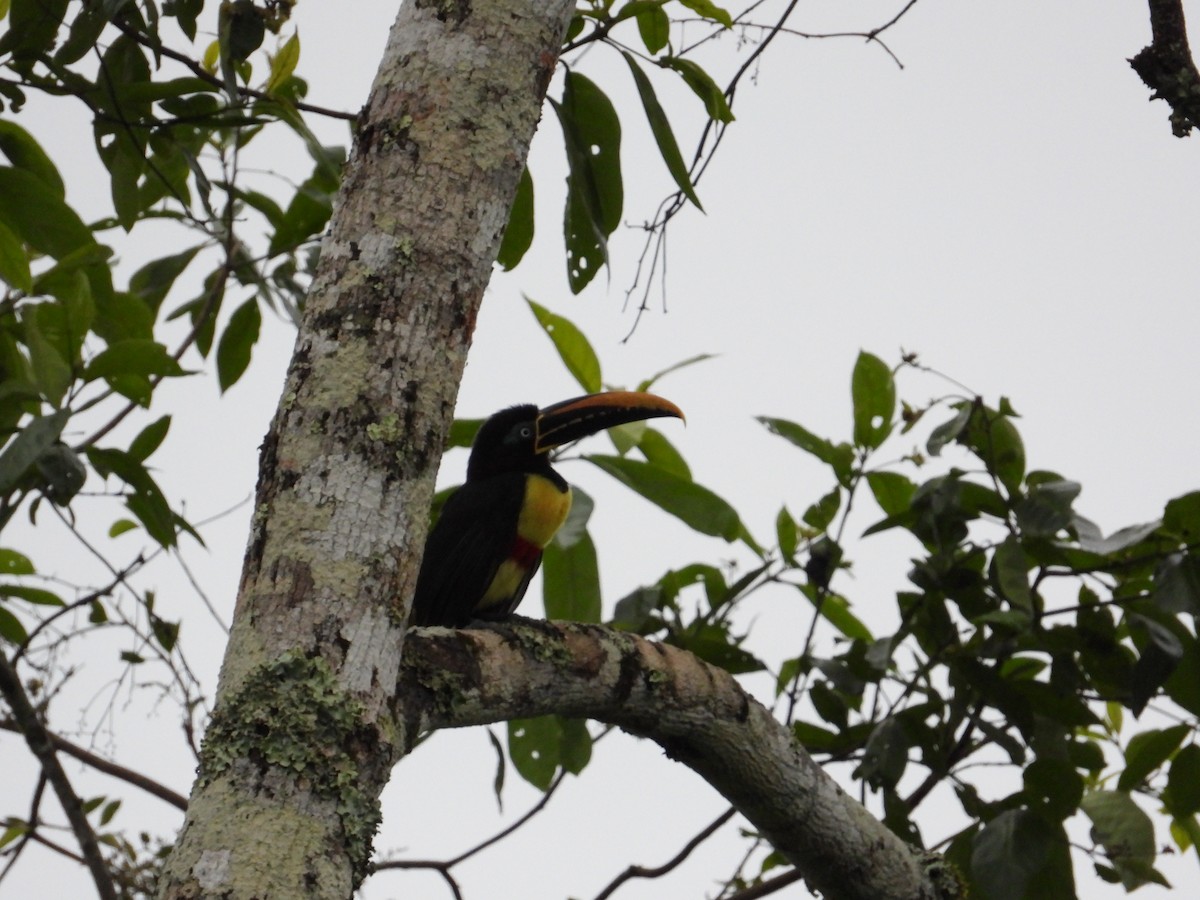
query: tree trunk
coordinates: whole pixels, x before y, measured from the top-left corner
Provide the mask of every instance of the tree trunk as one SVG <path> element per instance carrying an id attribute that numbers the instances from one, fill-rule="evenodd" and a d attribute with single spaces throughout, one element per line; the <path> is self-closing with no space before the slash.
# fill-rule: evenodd
<path id="1" fill-rule="evenodd" d="M 161 898 L 347 898 L 366 873 L 382 790 L 403 740 L 391 711 L 407 611 L 425 535 L 432 489 L 479 305 L 572 11 L 573 2 L 410 0 L 401 7 L 359 129 L 301 326 L 281 403 L 262 449 L 255 516 L 213 717 L 183 830 L 161 880 Z"/>

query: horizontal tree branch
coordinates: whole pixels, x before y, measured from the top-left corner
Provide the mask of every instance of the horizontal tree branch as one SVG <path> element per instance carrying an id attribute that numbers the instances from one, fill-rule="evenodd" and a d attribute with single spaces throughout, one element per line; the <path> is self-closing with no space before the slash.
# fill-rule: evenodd
<path id="1" fill-rule="evenodd" d="M 737 808 L 823 895 L 848 900 L 919 900 L 956 896 L 958 885 L 938 886 L 919 855 L 840 789 L 764 706 L 749 696 L 728 673 L 682 650 L 601 626 L 514 620 L 477 629 L 416 628 L 408 633 L 394 706 L 410 744 L 420 732 L 551 714 L 595 719 L 657 742 L 670 757 L 692 768 Z"/>

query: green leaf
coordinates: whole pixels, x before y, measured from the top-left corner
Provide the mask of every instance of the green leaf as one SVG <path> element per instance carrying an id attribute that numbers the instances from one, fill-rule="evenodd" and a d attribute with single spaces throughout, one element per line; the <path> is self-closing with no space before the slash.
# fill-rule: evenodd
<path id="1" fill-rule="evenodd" d="M 1094 791 L 1083 798 L 1081 807 L 1092 821 L 1092 838 L 1104 847 L 1126 890 L 1131 891 L 1155 879 L 1147 877 L 1146 870 L 1152 866 L 1156 854 L 1153 825 L 1149 817 L 1133 800 L 1128 793 L 1121 791 Z"/>
<path id="2" fill-rule="evenodd" d="M 642 3 L 636 15 L 636 20 L 640 36 L 648 52 L 652 55 L 656 54 L 666 46 L 669 40 L 670 32 L 670 19 L 659 3 Z"/>
<path id="3" fill-rule="evenodd" d="M 735 541 L 741 530 L 741 523 L 736 511 L 728 503 L 706 488 L 650 464 L 626 458 L 596 455 L 590 455 L 585 458 L 667 512 L 677 517 L 694 530 L 707 535 L 723 537 L 727 541 Z"/>
<path id="4" fill-rule="evenodd" d="M 781 553 L 785 559 L 789 560 L 794 557 L 798 547 L 798 531 L 797 524 L 785 506 L 781 507 L 776 518 L 776 532 L 777 540 Z"/>
<path id="5" fill-rule="evenodd" d="M 34 59 L 44 53 L 48 53 L 52 46 L 68 6 L 68 0 L 11 0 L 8 29 L 0 38 L 0 56 L 11 54 L 17 63 L 13 68 L 20 72 L 28 72 Z"/>
<path id="6" fill-rule="evenodd" d="M 137 529 L 137 523 L 128 519 L 119 519 L 112 524 L 108 532 L 109 538 L 115 538 L 124 533 Z"/>
<path id="7" fill-rule="evenodd" d="M 37 307 L 27 307 L 22 317 L 24 329 L 25 344 L 28 349 L 32 373 L 37 386 L 45 398 L 54 406 L 58 406 L 73 381 L 72 368 L 39 327 L 38 317 L 32 314 Z"/>
<path id="8" fill-rule="evenodd" d="M 811 601 L 822 617 L 837 629 L 839 633 L 851 640 L 861 640 L 869 644 L 875 640 L 869 628 L 850 611 L 850 604 L 845 598 L 837 594 L 826 593 L 819 603 L 803 587 L 797 586 L 803 595 Z"/>
<path id="9" fill-rule="evenodd" d="M 585 533 L 582 538 L 565 548 L 553 541 L 544 549 L 542 561 L 543 575 L 543 597 L 547 619 L 595 623 L 601 621 L 601 599 L 596 551 L 590 536 Z"/>
<path id="10" fill-rule="evenodd" d="M 560 730 L 559 756 L 562 767 L 567 771 L 576 775 L 580 774 L 590 760 L 593 742 L 584 719 L 570 718 L 558 716 L 557 720 Z"/>
<path id="11" fill-rule="evenodd" d="M 202 246 L 196 246 L 176 254 L 156 259 L 144 265 L 131 276 L 129 283 L 130 292 L 140 298 L 155 315 L 175 281 L 202 248 Z"/>
<path id="12" fill-rule="evenodd" d="M 241 378 L 249 365 L 253 347 L 259 338 L 261 323 L 261 314 L 256 297 L 251 297 L 234 311 L 222 335 L 217 348 L 216 359 L 219 385 L 222 392 L 226 391 Z"/>
<path id="13" fill-rule="evenodd" d="M 270 59 L 270 74 L 265 89 L 267 93 L 273 94 L 292 76 L 297 66 L 300 56 L 300 45 L 298 33 L 294 33 L 287 40 L 277 53 Z"/>
<path id="14" fill-rule="evenodd" d="M 1023 772 L 1024 792 L 1028 798 L 1040 800 L 1044 804 L 1047 814 L 1056 820 L 1062 820 L 1074 814 L 1083 796 L 1084 781 L 1071 763 L 1066 760 L 1043 757 L 1032 762 Z"/>
<path id="15" fill-rule="evenodd" d="M 733 22 L 732 18 L 728 11 L 718 6 L 709 0 L 680 0 L 681 4 L 704 18 L 722 25 L 726 28 L 732 28 Z"/>
<path id="16" fill-rule="evenodd" d="M 1167 790 L 1164 796 L 1167 807 L 1175 818 L 1180 819 L 1200 811 L 1200 745 L 1190 744 L 1178 752 L 1172 761 L 1169 773 Z"/>
<path id="17" fill-rule="evenodd" d="M 553 313 L 526 296 L 526 301 L 542 328 L 551 339 L 561 359 L 570 373 L 587 393 L 597 393 L 602 387 L 600 364 L 598 358 L 587 339 L 579 329 L 566 318 Z"/>
<path id="18" fill-rule="evenodd" d="M 1050 823 L 1037 814 L 1025 809 L 1011 809 L 1002 812 L 990 821 L 975 835 L 971 856 L 971 871 L 972 879 L 986 900 L 1057 900 L 1076 896 L 1067 837 L 1060 824 Z"/>
<path id="19" fill-rule="evenodd" d="M 150 339 L 129 339 L 115 342 L 91 360 L 85 368 L 84 377 L 86 381 L 128 375 L 170 377 L 188 375 L 162 344 Z"/>
<path id="20" fill-rule="evenodd" d="M 1136 789 L 1164 763 L 1168 760 L 1192 731 L 1188 725 L 1178 725 L 1165 729 L 1154 729 L 1142 732 L 1132 737 L 1125 750 L 1125 768 L 1121 773 L 1117 784 L 1118 790 L 1128 792 Z"/>
<path id="21" fill-rule="evenodd" d="M 562 127 L 569 169 L 565 230 L 569 284 L 573 293 L 579 293 L 607 262 L 607 238 L 620 223 L 623 206 L 623 190 L 620 159 L 621 128 L 619 118 L 610 100 L 593 82 L 577 72 L 567 71 L 562 104 L 551 101 Z"/>
<path id="22" fill-rule="evenodd" d="M 177 519 L 172 512 L 162 492 L 141 461 L 126 452 L 113 448 L 90 447 L 86 452 L 93 467 L 102 478 L 114 474 L 132 488 L 132 492 L 126 496 L 126 506 L 154 540 L 164 547 L 175 546 Z"/>
<path id="23" fill-rule="evenodd" d="M 47 416 L 35 417 L 17 433 L 0 454 L 0 494 L 7 494 L 35 461 L 58 440 L 70 414 L 69 410 L 64 409 Z"/>
<path id="24" fill-rule="evenodd" d="M 961 439 L 987 466 L 989 472 L 993 473 L 1012 495 L 1018 493 L 1025 470 L 1025 451 L 1019 433 L 1009 418 L 979 403 L 967 405 L 972 410 L 968 426 L 962 434 Z"/>
<path id="25" fill-rule="evenodd" d="M 1186 543 L 1193 543 L 1200 540 L 1200 491 L 1195 491 L 1171 500 L 1166 505 L 1162 522 L 1164 530 Z"/>
<path id="26" fill-rule="evenodd" d="M 58 505 L 66 505 L 75 497 L 85 484 L 87 476 L 87 470 L 73 449 L 60 442 L 47 449 L 38 459 L 36 464 L 38 472 L 42 479 L 42 490 L 48 498 Z"/>
<path id="27" fill-rule="evenodd" d="M 841 499 L 841 489 L 836 487 L 815 503 L 808 507 L 802 517 L 804 522 L 819 531 L 825 531 L 832 522 L 840 507 Z"/>
<path id="28" fill-rule="evenodd" d="M 14 122 L 0 119 L 0 150 L 16 168 L 22 169 L 37 177 L 61 199 L 65 198 L 65 190 L 60 174 L 52 161 L 32 135 Z"/>
<path id="29" fill-rule="evenodd" d="M 129 447 L 128 453 L 133 459 L 144 463 L 158 448 L 167 435 L 171 422 L 171 415 L 165 415 L 148 425 L 134 438 Z"/>
<path id="30" fill-rule="evenodd" d="M 710 118 L 716 121 L 726 124 L 734 122 L 734 116 L 721 89 L 703 68 L 691 60 L 669 55 L 659 61 L 659 65 L 669 68 L 677 72 L 688 86 L 702 101 Z"/>
<path id="31" fill-rule="evenodd" d="M 1005 541 L 996 547 L 993 562 L 997 582 L 1003 596 L 1017 609 L 1025 613 L 1032 614 L 1034 610 L 1034 600 L 1028 578 L 1029 562 L 1018 539 L 1010 535 Z"/>
<path id="32" fill-rule="evenodd" d="M 0 606 L 0 638 L 17 645 L 24 645 L 28 639 L 28 633 L 18 618 L 2 606 Z"/>
<path id="33" fill-rule="evenodd" d="M 881 471 L 868 472 L 866 476 L 869 487 L 882 511 L 889 516 L 899 515 L 909 510 L 913 496 L 916 491 L 916 485 L 906 477 L 897 473 Z"/>
<path id="34" fill-rule="evenodd" d="M 682 455 L 661 432 L 651 427 L 647 426 L 643 431 L 636 445 L 648 463 L 690 481 L 692 477 L 690 469 Z"/>
<path id="35" fill-rule="evenodd" d="M 0 278 L 14 288 L 27 294 L 31 293 L 33 284 L 30 268 L 30 258 L 22 242 L 12 230 L 0 221 Z"/>
<path id="36" fill-rule="evenodd" d="M 516 267 L 531 246 L 535 230 L 534 185 L 529 171 L 526 167 L 521 174 L 497 257 L 497 261 L 505 271 L 510 271 Z"/>
<path id="37" fill-rule="evenodd" d="M 970 419 L 972 408 L 970 404 L 956 404 L 957 411 L 955 416 L 932 431 L 927 441 L 926 449 L 930 456 L 939 457 L 944 446 L 957 439 L 966 427 Z"/>
<path id="38" fill-rule="evenodd" d="M 14 550 L 0 548 L 0 574 L 13 575 L 11 576 L 31 575 L 35 573 L 35 569 L 30 559 L 22 554 Z"/>
<path id="39" fill-rule="evenodd" d="M 852 375 L 852 393 L 854 416 L 854 441 L 857 446 L 875 449 L 885 440 L 892 428 L 892 417 L 895 411 L 896 395 L 895 385 L 891 370 L 882 360 L 864 351 L 859 354 Z"/>
<path id="40" fill-rule="evenodd" d="M 559 765 L 559 747 L 561 728 L 555 716 L 544 716 L 530 719 L 516 719 L 508 722 L 508 747 L 509 755 L 518 773 L 527 781 L 543 792 L 549 789 Z"/>
<path id="41" fill-rule="evenodd" d="M 704 210 L 695 192 L 688 168 L 682 156 L 669 121 L 658 100 L 652 84 L 630 53 L 622 52 L 632 74 L 646 115 L 664 163 L 680 191 L 699 209 Z"/>
<path id="42" fill-rule="evenodd" d="M 854 460 L 854 452 L 852 447 L 845 443 L 834 445 L 828 440 L 818 437 L 796 423 L 781 419 L 769 417 L 757 417 L 759 422 L 766 426 L 770 432 L 786 439 L 831 467 L 840 484 L 849 486 Z"/>
<path id="43" fill-rule="evenodd" d="M 61 607 L 65 605 L 63 600 L 59 596 L 48 590 L 19 585 L 0 584 L 0 596 L 15 597 L 34 605 Z"/>
<path id="44" fill-rule="evenodd" d="M 0 197 L 4 197 L 4 202 L 0 204 L 0 222 L 36 250 L 60 259 L 77 250 L 93 246 L 95 242 L 91 232 L 78 216 L 55 191 L 40 178 L 25 170 L 0 166 Z"/>

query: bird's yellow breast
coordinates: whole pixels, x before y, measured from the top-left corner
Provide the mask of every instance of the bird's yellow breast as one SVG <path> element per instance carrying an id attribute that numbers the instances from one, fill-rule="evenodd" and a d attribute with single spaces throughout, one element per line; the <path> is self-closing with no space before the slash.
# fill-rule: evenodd
<path id="1" fill-rule="evenodd" d="M 518 523 L 518 535 L 526 540 L 543 548 L 548 544 L 565 520 L 571 507 L 571 491 L 569 486 L 564 491 L 548 479 L 538 475 L 527 475 L 525 485 L 525 494 Z"/>

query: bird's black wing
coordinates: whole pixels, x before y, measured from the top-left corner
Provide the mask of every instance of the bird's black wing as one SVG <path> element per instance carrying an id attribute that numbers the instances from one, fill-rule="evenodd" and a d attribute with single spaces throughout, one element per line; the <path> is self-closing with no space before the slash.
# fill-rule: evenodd
<path id="1" fill-rule="evenodd" d="M 515 473 L 467 483 L 447 499 L 440 516 L 428 537 L 413 606 L 412 624 L 460 627 L 471 621 L 475 609 L 513 545 L 524 494 L 524 474 Z"/>

